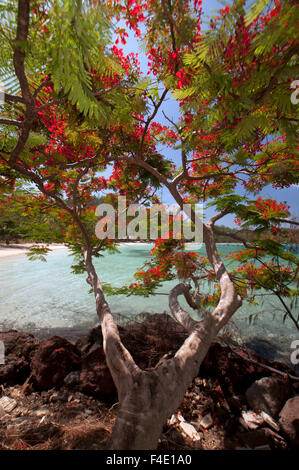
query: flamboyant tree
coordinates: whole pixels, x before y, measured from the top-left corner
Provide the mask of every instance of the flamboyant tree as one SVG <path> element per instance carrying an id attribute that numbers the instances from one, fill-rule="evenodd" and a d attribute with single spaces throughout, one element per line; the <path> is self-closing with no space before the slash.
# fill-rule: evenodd
<path id="1" fill-rule="evenodd" d="M 0 122 L 1 128 L 0 166 L 2 199 L 10 198 L 16 179 L 35 185 L 28 210 L 46 211 L 65 226 L 61 236 L 76 256 L 75 272 L 86 271 L 95 296 L 97 314 L 101 322 L 106 360 L 118 391 L 120 406 L 109 446 L 114 449 L 155 449 L 164 422 L 180 403 L 186 389 L 196 375 L 213 339 L 242 303 L 248 287 L 258 287 L 273 290 L 279 278 L 281 298 L 295 294 L 290 286 L 295 282 L 298 263 L 294 256 L 284 250 L 276 235 L 282 222 L 294 223 L 285 204 L 256 197 L 259 190 L 269 184 L 279 187 L 286 187 L 296 182 L 296 157 L 298 109 L 290 100 L 290 84 L 298 72 L 297 56 L 296 3 L 291 1 L 259 1 L 247 14 L 243 0 L 237 0 L 232 7 L 220 10 L 219 17 L 212 19 L 207 30 L 203 30 L 201 1 L 121 0 L 103 2 L 20 0 L 1 3 L 1 80 L 6 83 L 5 104 Z M 169 305 L 172 314 L 190 335 L 173 357 L 162 361 L 152 370 L 141 371 L 121 341 L 93 261 L 102 249 L 114 249 L 110 239 L 98 240 L 95 234 L 94 196 L 105 190 L 105 201 L 115 204 L 117 194 L 126 195 L 128 202 L 157 202 L 156 189 L 164 185 L 182 209 L 184 203 L 209 202 L 219 211 L 206 223 L 199 221 L 195 211 L 190 212 L 192 220 L 201 224 L 207 257 L 199 261 L 196 254 L 183 252 L 181 243 L 176 240 L 158 240 L 153 251 L 153 263 L 148 271 L 139 272 L 139 282 L 129 287 L 132 292 L 141 289 L 144 295 L 159 282 L 177 275 L 182 281 L 169 293 Z M 256 228 L 259 238 L 249 244 L 243 239 L 246 250 L 238 253 L 244 270 L 234 273 L 228 271 L 216 248 L 215 223 L 228 213 L 234 213 L 239 223 Z M 126 27 L 145 40 L 149 64 L 149 76 L 142 76 L 136 54 L 125 55 L 118 42 L 125 44 L 128 33 Z M 180 118 L 175 122 L 166 115 L 167 126 L 154 121 L 170 94 L 180 103 Z M 184 295 L 192 307 L 201 308 L 212 305 L 200 321 L 194 321 L 178 302 L 178 295 Z M 200 279 L 208 277 L 216 283 L 213 299 L 200 298 Z M 181 164 L 178 168 L 162 154 L 164 145 L 181 151 Z M 107 179 L 100 174 L 109 164 L 113 165 L 112 176 Z M 278 262 L 282 257 L 290 263 L 289 271 Z M 271 264 L 264 261 L 263 256 L 269 254 L 276 260 Z M 43 255 L 47 251 L 39 246 L 32 254 Z M 263 268 L 257 271 L 255 260 L 261 260 Z M 262 233 L 271 230 L 271 237 L 266 240 Z M 113 45 L 111 30 L 118 37 Z M 240 185 L 247 193 L 238 194 Z M 188 284 L 192 280 L 194 292 Z"/>

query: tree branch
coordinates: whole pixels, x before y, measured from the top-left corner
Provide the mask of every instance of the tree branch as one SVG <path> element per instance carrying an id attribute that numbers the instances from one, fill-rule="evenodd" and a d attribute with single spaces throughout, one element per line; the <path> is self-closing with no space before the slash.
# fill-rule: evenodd
<path id="1" fill-rule="evenodd" d="M 223 230 L 216 228 L 218 227 L 214 227 L 214 232 L 215 234 L 227 236 L 237 241 L 238 241 L 245 245 L 244 246 L 248 248 L 252 248 L 252 246 L 248 244 L 246 240 L 243 239 L 243 238 L 236 234 L 228 232 L 222 231 Z"/>
<path id="2" fill-rule="evenodd" d="M 4 96 L 4 98 L 5 102 L 16 103 L 20 103 L 24 104 L 25 102 L 23 98 L 19 96 L 16 96 L 5 93 Z"/>
<path id="3" fill-rule="evenodd" d="M 9 159 L 9 163 L 14 163 L 23 150 L 28 139 L 35 115 L 34 109 L 35 105 L 33 96 L 31 94 L 29 84 L 25 72 L 25 54 L 23 50 L 25 46 L 27 39 L 29 27 L 29 15 L 30 11 L 29 0 L 18 0 L 17 29 L 13 58 L 13 62 L 16 75 L 19 81 L 22 93 L 22 97 L 26 106 L 25 119 L 22 124 L 21 133 L 15 147 L 12 151 Z"/>
<path id="4" fill-rule="evenodd" d="M 142 154 L 144 142 L 148 129 L 149 126 L 152 121 L 155 117 L 168 92 L 168 90 L 166 87 L 160 98 L 158 103 L 156 104 L 153 112 L 149 118 L 147 119 L 143 132 L 139 148 L 138 153 L 139 157 Z"/>
<path id="5" fill-rule="evenodd" d="M 29 26 L 30 3 L 29 0 L 18 0 L 17 28 L 14 51 L 13 60 L 14 68 L 21 87 L 22 93 L 23 98 L 25 103 L 30 106 L 34 106 L 34 102 L 33 98 L 31 94 L 29 84 L 25 72 L 25 54 L 24 50 L 26 43 L 28 34 Z"/>
<path id="6" fill-rule="evenodd" d="M 186 297 L 190 296 L 189 289 L 190 291 L 190 287 L 187 287 L 184 283 L 180 283 L 171 290 L 169 294 L 169 307 L 171 312 L 174 317 L 189 333 L 193 330 L 197 323 L 197 322 L 193 320 L 187 312 L 183 310 L 178 301 L 178 296 L 183 294 Z"/>
<path id="7" fill-rule="evenodd" d="M 88 274 L 88 283 L 92 286 L 95 296 L 97 313 L 100 321 L 103 337 L 103 347 L 105 354 L 107 363 L 112 376 L 118 391 L 120 401 L 123 400 L 131 386 L 134 377 L 141 372 L 131 355 L 122 343 L 119 334 L 118 329 L 115 323 L 108 304 L 105 298 L 102 287 L 92 262 L 92 250 L 85 250 L 84 255 L 86 270 Z"/>
<path id="8" fill-rule="evenodd" d="M 294 220 L 286 219 L 282 218 L 278 218 L 274 217 L 273 220 L 283 223 L 285 223 L 295 225 L 299 225 L 299 222 Z"/>
<path id="9" fill-rule="evenodd" d="M 214 223 L 226 215 L 230 212 L 229 209 L 225 209 L 223 210 L 211 217 L 207 224 L 209 226 L 214 226 Z"/>
<path id="10" fill-rule="evenodd" d="M 20 127 L 22 126 L 22 123 L 23 122 L 14 120 L 2 118 L 0 120 L 0 124 L 10 125 Z"/>
<path id="11" fill-rule="evenodd" d="M 176 41 L 174 31 L 177 31 L 177 26 L 172 16 L 171 11 L 171 0 L 168 0 L 168 4 L 166 7 L 165 0 L 162 0 L 162 5 L 164 13 L 168 19 L 170 23 L 170 30 L 171 34 L 172 46 L 173 51 L 177 50 L 176 49 Z"/>
<path id="12" fill-rule="evenodd" d="M 45 86 L 50 83 L 51 83 L 51 79 L 49 78 L 48 78 L 42 82 L 35 90 L 33 96 L 35 98 L 36 98 L 38 94 L 42 89 Z"/>

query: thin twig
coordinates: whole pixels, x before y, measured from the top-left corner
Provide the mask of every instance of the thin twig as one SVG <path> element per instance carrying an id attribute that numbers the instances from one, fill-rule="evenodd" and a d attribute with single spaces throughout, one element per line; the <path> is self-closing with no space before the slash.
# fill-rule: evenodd
<path id="1" fill-rule="evenodd" d="M 299 377 L 291 375 L 286 372 L 279 371 L 279 370 L 270 366 L 266 365 L 247 357 L 247 358 L 233 349 L 230 350 L 236 355 L 247 361 L 266 369 L 277 374 L 295 381 L 299 381 Z"/>

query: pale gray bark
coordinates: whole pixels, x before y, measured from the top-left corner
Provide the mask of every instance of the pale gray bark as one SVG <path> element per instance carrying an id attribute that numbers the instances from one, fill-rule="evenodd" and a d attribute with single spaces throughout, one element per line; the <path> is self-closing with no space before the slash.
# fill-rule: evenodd
<path id="1" fill-rule="evenodd" d="M 221 288 L 221 296 L 218 304 L 212 313 L 207 315 L 200 321 L 193 320 L 187 312 L 183 310 L 178 301 L 178 295 L 188 296 L 190 287 L 180 283 L 170 291 L 169 298 L 169 304 L 170 310 L 175 319 L 186 329 L 189 335 L 183 344 L 176 353 L 173 358 L 164 360 L 154 369 L 142 370 L 137 366 L 132 357 L 120 340 L 119 333 L 92 262 L 91 250 L 85 252 L 85 259 L 88 276 L 88 281 L 92 286 L 95 294 L 97 313 L 101 322 L 106 360 L 118 392 L 119 402 L 119 408 L 115 425 L 111 436 L 110 449 L 128 450 L 155 449 L 164 424 L 169 416 L 175 411 L 180 404 L 186 390 L 194 378 L 198 375 L 200 366 L 213 340 L 222 326 L 226 324 L 237 309 L 241 304 L 241 299 L 237 294 L 223 263 L 217 251 L 213 233 L 213 219 L 204 228 L 204 235 L 208 256 L 215 272 Z"/>

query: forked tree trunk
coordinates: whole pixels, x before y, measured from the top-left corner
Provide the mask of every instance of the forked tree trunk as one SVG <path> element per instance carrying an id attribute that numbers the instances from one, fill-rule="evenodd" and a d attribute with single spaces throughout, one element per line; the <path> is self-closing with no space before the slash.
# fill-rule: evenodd
<path id="1" fill-rule="evenodd" d="M 138 370 L 132 377 L 131 385 L 126 394 L 120 401 L 120 407 L 118 411 L 117 418 L 113 431 L 109 448 L 117 450 L 135 450 L 146 449 L 151 450 L 157 447 L 158 440 L 161 435 L 163 425 L 180 404 L 187 388 L 198 373 L 200 364 L 208 351 L 213 335 L 211 330 L 208 334 L 202 326 L 193 335 L 192 340 L 188 339 L 188 344 L 185 344 L 185 353 L 177 354 L 174 358 L 163 361 L 156 369 L 142 371 Z M 196 352 L 190 360 L 185 362 L 186 357 L 193 348 Z"/>
<path id="2" fill-rule="evenodd" d="M 179 406 L 186 390 L 198 374 L 200 366 L 213 340 L 219 331 L 228 321 L 241 304 L 241 299 L 237 294 L 223 263 L 218 254 L 214 240 L 212 227 L 213 221 L 208 225 L 204 226 L 204 235 L 206 239 L 208 257 L 214 269 L 221 288 L 221 294 L 219 302 L 215 310 L 199 322 L 194 321 L 180 306 L 178 299 L 178 295 L 187 295 L 188 287 L 184 284 L 179 284 L 170 292 L 169 299 L 170 311 L 175 318 L 190 334 L 173 358 L 164 360 L 154 369 L 142 370 L 137 366 L 132 357 L 120 340 L 118 330 L 104 296 L 101 285 L 92 262 L 91 252 L 85 252 L 85 260 L 88 277 L 88 281 L 92 286 L 95 294 L 97 311 L 101 324 L 103 336 L 103 345 L 106 357 L 106 361 L 118 391 L 119 408 L 109 447 L 116 450 L 128 450 L 155 449 L 163 427 L 167 419 Z"/>

